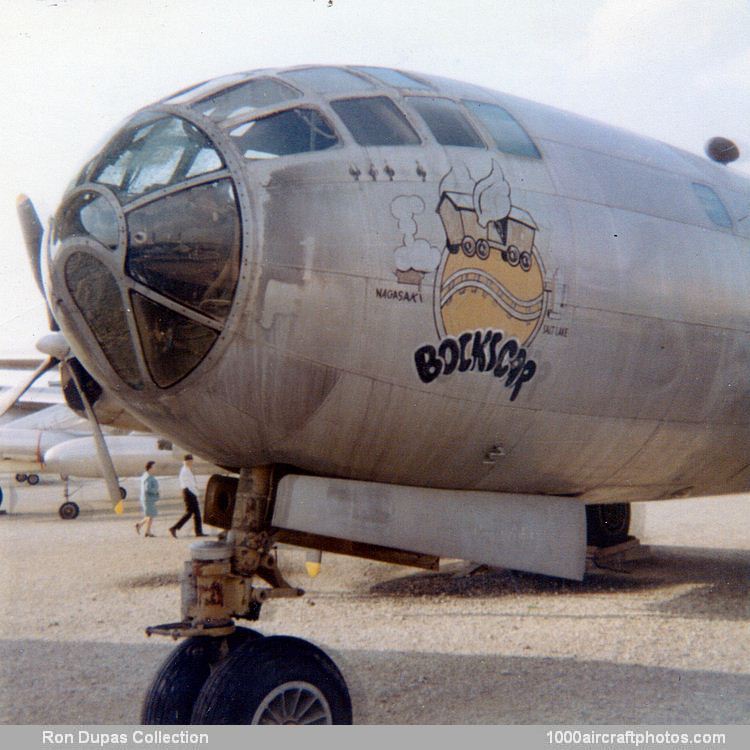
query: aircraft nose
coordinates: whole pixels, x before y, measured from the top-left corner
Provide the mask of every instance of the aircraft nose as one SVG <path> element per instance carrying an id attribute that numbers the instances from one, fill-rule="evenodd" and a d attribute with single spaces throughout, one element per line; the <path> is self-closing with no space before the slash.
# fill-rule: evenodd
<path id="1" fill-rule="evenodd" d="M 164 111 L 137 115 L 82 172 L 77 185 L 67 194 L 54 220 L 50 238 L 50 273 L 55 313 L 87 350 L 92 344 L 120 381 L 135 389 L 171 387 L 191 373 L 202 362 L 222 334 L 235 296 L 241 260 L 241 220 L 235 183 L 224 158 L 208 136 L 193 123 Z"/>

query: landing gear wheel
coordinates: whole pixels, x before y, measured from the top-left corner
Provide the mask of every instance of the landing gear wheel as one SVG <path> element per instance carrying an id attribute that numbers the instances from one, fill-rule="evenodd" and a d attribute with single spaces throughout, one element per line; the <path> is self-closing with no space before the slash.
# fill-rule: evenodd
<path id="1" fill-rule="evenodd" d="M 194 705 L 203 686 L 214 668 L 240 645 L 250 640 L 263 638 L 258 632 L 244 628 L 238 628 L 230 636 L 222 637 L 196 636 L 186 639 L 165 660 L 154 678 L 145 696 L 141 712 L 141 724 L 150 725 L 162 725 L 189 724 Z"/>
<path id="2" fill-rule="evenodd" d="M 27 481 L 28 476 L 24 473 L 17 473 L 16 472 L 15 477 L 16 482 L 21 483 L 23 483 Z"/>
<path id="3" fill-rule="evenodd" d="M 78 516 L 80 511 L 79 506 L 75 502 L 67 501 L 61 505 L 58 511 L 60 517 L 64 520 L 70 520 L 74 519 Z"/>
<path id="4" fill-rule="evenodd" d="M 288 725 L 317 724 L 352 724 L 351 702 L 347 686 L 337 667 L 325 653 L 307 641 L 287 636 L 272 636 L 246 643 L 235 651 L 207 680 L 194 707 L 191 724 L 265 724 Z"/>
<path id="5" fill-rule="evenodd" d="M 599 504 L 586 506 L 587 532 L 587 544 L 591 546 L 602 547 L 612 546 L 627 541 L 630 522 L 630 503 L 618 503 L 616 504 Z"/>
<path id="6" fill-rule="evenodd" d="M 33 486 L 37 485 L 40 481 L 40 479 L 39 475 L 35 474 L 31 474 L 27 476 L 27 481 L 29 485 Z"/>
<path id="7" fill-rule="evenodd" d="M 127 491 L 124 487 L 120 486 L 119 487 L 119 493 L 122 500 L 126 499 L 127 495 Z"/>

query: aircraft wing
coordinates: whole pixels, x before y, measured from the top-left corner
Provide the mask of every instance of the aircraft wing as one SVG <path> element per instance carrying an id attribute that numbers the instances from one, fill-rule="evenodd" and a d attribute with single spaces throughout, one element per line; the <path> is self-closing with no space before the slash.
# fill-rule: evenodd
<path id="1" fill-rule="evenodd" d="M 86 433 L 90 432 L 87 421 L 79 416 L 64 403 L 52 404 L 31 414 L 17 418 L 3 425 L 3 429 L 19 429 L 48 430 Z"/>
<path id="2" fill-rule="evenodd" d="M 0 358 L 0 370 L 20 370 L 25 371 L 34 370 L 42 364 L 43 360 L 39 358 Z"/>

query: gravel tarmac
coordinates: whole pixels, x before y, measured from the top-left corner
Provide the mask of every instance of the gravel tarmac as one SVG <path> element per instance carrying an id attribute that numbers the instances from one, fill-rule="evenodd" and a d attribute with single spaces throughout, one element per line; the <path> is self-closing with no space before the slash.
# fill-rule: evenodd
<path id="1" fill-rule="evenodd" d="M 265 605 L 258 627 L 264 634 L 291 634 L 316 642 L 336 660 L 350 687 L 357 724 L 748 724 L 750 718 L 750 500 L 748 496 L 635 505 L 635 531 L 646 547 L 642 559 L 588 572 L 582 583 L 502 570 L 486 570 L 461 561 L 445 561 L 437 573 L 325 554 L 320 576 L 309 580 L 304 571 L 304 552 L 287 546 L 279 549 L 280 565 L 290 581 L 308 591 L 301 600 L 281 600 Z M 176 541 L 166 531 L 183 510 L 169 479 L 152 540 L 135 535 L 138 503 L 129 498 L 124 516 L 110 514 L 99 484 L 86 484 L 78 494 L 83 513 L 74 521 L 61 521 L 55 513 L 63 489 L 53 483 L 10 491 L 5 480 L 7 514 L 0 516 L 2 619 L 0 623 L 0 722 L 7 724 L 138 724 L 142 697 L 157 668 L 175 646 L 171 640 L 144 636 L 144 626 L 179 620 L 180 598 L 178 575 L 193 539 L 188 525 Z"/>

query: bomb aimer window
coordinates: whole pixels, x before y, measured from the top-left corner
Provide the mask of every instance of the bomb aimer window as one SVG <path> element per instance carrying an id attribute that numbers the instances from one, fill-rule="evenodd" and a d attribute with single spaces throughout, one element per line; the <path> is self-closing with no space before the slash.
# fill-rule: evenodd
<path id="1" fill-rule="evenodd" d="M 475 115 L 487 129 L 495 142 L 497 148 L 501 152 L 540 159 L 541 155 L 532 140 L 518 122 L 503 108 L 496 105 L 474 101 L 463 101 L 471 113 Z"/>
<path id="2" fill-rule="evenodd" d="M 187 375 L 201 362 L 218 338 L 218 332 L 202 325 L 135 292 L 131 292 L 131 302 L 144 355 L 151 377 L 159 387 L 166 388 L 176 383 Z"/>
<path id="3" fill-rule="evenodd" d="M 343 99 L 331 102 L 331 106 L 347 127 L 357 143 L 363 146 L 419 145 L 420 139 L 403 114 L 388 97 L 359 98 Z"/>
<path id="4" fill-rule="evenodd" d="M 337 144 L 338 139 L 332 127 L 316 110 L 304 108 L 296 108 L 244 123 L 233 129 L 230 133 L 241 153 L 248 159 L 264 159 L 328 149 Z"/>
<path id="5" fill-rule="evenodd" d="M 111 366 L 126 383 L 136 390 L 143 387 L 136 359 L 132 348 L 128 324 L 117 282 L 105 265 L 89 253 L 73 252 L 67 260 L 65 267 L 65 278 L 68 290 Z"/>

